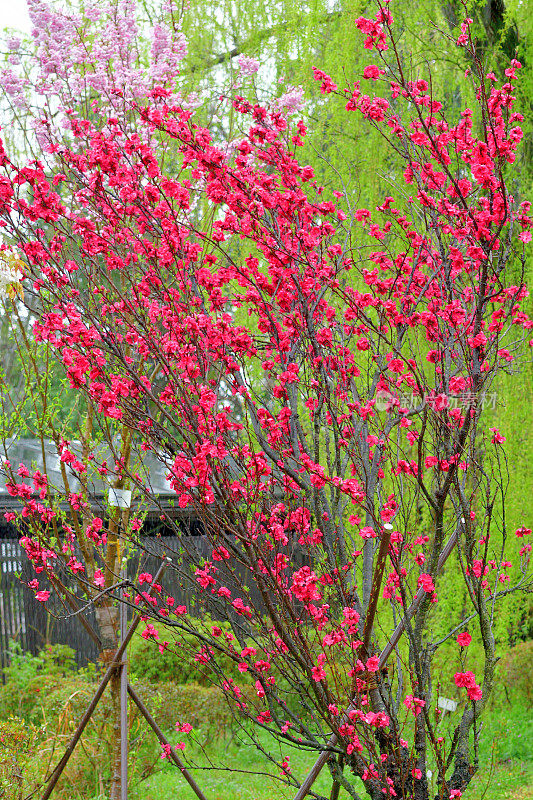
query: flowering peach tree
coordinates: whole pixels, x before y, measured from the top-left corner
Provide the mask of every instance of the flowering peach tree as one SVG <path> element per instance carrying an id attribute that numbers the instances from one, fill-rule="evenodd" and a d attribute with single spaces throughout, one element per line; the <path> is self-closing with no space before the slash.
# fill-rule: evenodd
<path id="1" fill-rule="evenodd" d="M 180 605 L 159 586 L 153 597 L 133 591 L 128 600 L 145 613 L 145 638 L 203 665 L 226 695 L 245 731 L 270 759 L 280 780 L 319 797 L 290 767 L 291 747 L 324 753 L 336 797 L 341 785 L 350 797 L 393 798 L 460 798 L 476 770 L 480 720 L 493 687 L 497 656 L 493 628 L 498 599 L 526 585 L 530 529 L 519 528 L 522 577 L 510 585 L 504 498 L 506 475 L 504 436 L 484 423 L 487 395 L 497 375 L 519 356 L 533 325 L 523 309 L 525 248 L 531 237 L 530 204 L 511 195 L 506 179 L 521 138 L 520 115 L 512 110 L 519 62 L 510 63 L 504 86 L 482 71 L 466 19 L 458 43 L 471 57 L 476 104 L 451 121 L 431 89 L 431 77 L 410 79 L 395 41 L 389 4 L 379 3 L 375 17 L 355 20 L 376 60 L 356 83 L 342 90 L 323 69 L 314 69 L 323 93 L 343 95 L 357 125 L 373 125 L 386 137 L 399 181 L 377 209 L 353 208 L 340 187 L 329 196 L 298 157 L 306 126 L 237 95 L 231 100 L 244 132 L 228 151 L 163 84 L 127 101 L 127 114 L 111 113 L 104 120 L 70 114 L 69 137 L 51 147 L 53 128 L 47 127 L 47 158 L 54 158 L 54 175 L 38 160 L 23 167 L 1 155 L 0 218 L 6 238 L 17 245 L 22 261 L 24 294 L 40 307 L 32 337 L 52 350 L 75 391 L 83 397 L 91 423 L 80 432 L 81 454 L 64 435 L 56 437 L 61 459 L 82 488 L 75 493 L 48 486 L 46 476 L 8 463 L 9 491 L 23 506 L 26 552 L 38 570 L 53 575 L 61 561 L 92 599 L 103 587 L 111 603 L 119 583 L 117 552 L 128 541 L 143 547 L 136 506 L 124 517 L 96 515 L 90 501 L 92 476 L 103 473 L 141 500 L 155 500 L 141 460 L 148 453 L 164 465 L 176 508 L 200 520 L 211 553 L 202 559 L 169 510 L 160 510 L 177 539 L 171 567 L 196 594 L 195 608 Z M 436 636 L 434 621 L 443 582 L 451 568 L 461 573 L 465 600 Z M 455 688 L 459 711 L 451 728 L 439 695 L 441 647 L 448 647 L 446 684 Z M 481 643 L 482 657 L 474 670 L 468 658 L 472 635 Z M 97 443 L 104 438 L 114 455 L 103 463 Z M 160 150 L 176 156 L 161 163 Z"/>

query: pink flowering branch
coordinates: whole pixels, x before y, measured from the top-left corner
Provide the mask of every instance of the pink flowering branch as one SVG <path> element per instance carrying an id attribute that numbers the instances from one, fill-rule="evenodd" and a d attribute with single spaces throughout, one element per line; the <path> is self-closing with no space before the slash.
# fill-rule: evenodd
<path id="1" fill-rule="evenodd" d="M 57 148 L 52 180 L 39 162 L 20 167 L 2 156 L 0 220 L 23 254 L 25 296 L 39 300 L 34 339 L 49 348 L 72 387 L 83 399 L 90 422 L 80 436 L 83 458 L 56 435 L 58 448 L 84 492 L 58 486 L 76 520 L 61 557 L 66 569 L 88 575 L 90 586 L 109 585 L 120 544 L 135 540 L 142 521 L 133 513 L 96 516 L 88 503 L 92 475 L 112 475 L 114 489 L 133 491 L 138 501 L 158 502 L 142 463 L 148 454 L 162 465 L 178 511 L 158 506 L 176 541 L 172 568 L 197 599 L 196 613 L 169 595 L 148 606 L 143 636 L 162 649 L 176 647 L 213 677 L 243 725 L 250 721 L 285 745 L 322 751 L 313 778 L 332 752 L 341 760 L 329 763 L 335 781 L 357 796 L 347 770 L 361 778 L 370 797 L 430 798 L 426 766 L 434 758 L 442 795 L 464 791 L 477 765 L 468 748 L 469 736 L 485 706 L 494 681 L 493 615 L 501 581 L 509 578 L 505 519 L 495 514 L 495 492 L 502 492 L 502 433 L 484 428 L 483 401 L 498 374 L 510 364 L 533 324 L 522 307 L 527 287 L 508 278 L 510 264 L 524 265 L 524 246 L 533 224 L 529 204 L 515 199 L 506 187 L 506 168 L 513 163 L 520 138 L 513 102 L 516 62 L 505 85 L 488 87 L 476 61 L 481 133 L 475 136 L 470 108 L 452 125 L 424 79 L 407 80 L 397 52 L 388 4 L 379 4 L 375 18 L 356 20 L 368 49 L 377 48 L 381 66 L 367 67 L 362 79 L 386 90 L 363 95 L 360 82 L 343 93 L 324 70 L 314 69 L 323 93 L 343 95 L 349 108 L 384 134 L 402 164 L 403 186 L 412 194 L 404 203 L 388 195 L 377 209 L 357 209 L 350 223 L 338 192 L 329 197 L 297 155 L 307 132 L 301 120 L 292 127 L 281 113 L 235 96 L 233 104 L 248 130 L 229 155 L 164 86 L 155 86 L 141 102 L 132 99 L 125 115 L 96 124 L 89 118 L 71 120 L 72 147 Z M 447 576 L 441 573 L 453 550 L 460 567 L 469 614 L 484 648 L 483 679 L 450 664 L 449 683 L 463 693 L 465 703 L 455 737 L 445 742 L 432 715 L 432 660 L 435 654 L 431 615 Z M 11 470 L 10 491 L 35 531 L 26 548 L 36 566 L 54 573 L 53 526 L 57 510 L 46 491 L 38 502 L 27 475 Z M 254 738 L 301 798 L 313 782 L 293 777 L 285 753 L 278 758 Z M 200 519 L 208 551 L 201 553 L 179 526 L 179 513 Z M 75 541 L 85 546 L 84 562 L 71 560 Z M 108 572 L 87 569 L 105 553 Z M 105 457 L 96 445 L 98 430 L 111 454 Z M 176 153 L 171 173 L 159 153 Z M 229 633 L 207 615 L 231 621 Z M 482 462 L 478 443 L 490 439 Z M 519 555 L 527 561 L 530 546 L 526 541 Z M 394 651 L 395 668 L 384 666 Z M 466 645 L 456 643 L 460 662 Z"/>

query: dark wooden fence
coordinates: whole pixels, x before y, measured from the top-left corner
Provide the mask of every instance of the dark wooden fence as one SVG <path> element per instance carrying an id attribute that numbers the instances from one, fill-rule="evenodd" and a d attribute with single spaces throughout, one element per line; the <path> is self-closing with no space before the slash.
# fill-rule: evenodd
<path id="1" fill-rule="evenodd" d="M 75 650 L 77 663 L 82 666 L 98 658 L 97 646 L 76 615 L 72 615 L 72 608 L 67 605 L 52 590 L 52 596 L 46 606 L 35 598 L 35 592 L 26 584 L 37 576 L 40 589 L 52 589 L 43 574 L 36 576 L 33 567 L 17 539 L 0 539 L 0 665 L 3 669 L 9 661 L 9 641 L 18 642 L 23 650 L 36 654 L 47 644 L 67 644 Z M 177 537 L 144 537 L 143 542 L 143 552 L 135 554 L 128 561 L 128 577 L 133 580 L 141 571 L 155 574 L 165 554 L 172 558 L 179 544 Z M 194 587 L 180 579 L 174 569 L 168 568 L 164 578 L 165 590 L 176 599 L 176 603 L 186 605 L 193 610 L 195 604 Z M 209 544 L 204 536 L 188 537 L 187 550 L 197 556 L 207 556 L 210 551 Z M 94 611 L 89 607 L 83 614 L 95 628 Z M 62 578 L 69 578 L 63 573 Z"/>
<path id="2" fill-rule="evenodd" d="M 10 641 L 18 642 L 23 650 L 36 654 L 47 644 L 67 644 L 75 650 L 78 665 L 82 666 L 95 661 L 98 655 L 97 646 L 71 609 L 54 593 L 46 606 L 35 599 L 35 592 L 26 585 L 31 579 L 38 577 L 40 589 L 50 588 L 42 574 L 37 576 L 23 549 L 17 539 L 3 538 L 0 542 L 0 668 L 5 667 L 9 663 Z M 209 558 L 213 546 L 206 536 L 186 536 L 185 545 L 179 537 L 143 537 L 141 550 L 137 551 L 128 561 L 128 577 L 133 580 L 141 571 L 155 575 L 164 555 L 171 557 L 181 550 L 180 560 L 183 560 L 183 546 L 187 551 L 185 559 L 197 564 L 202 557 Z M 164 590 L 176 599 L 176 604 L 186 605 L 190 612 L 200 614 L 205 611 L 205 594 L 200 593 L 191 571 L 187 579 L 187 569 L 177 572 L 170 564 L 163 579 Z M 256 604 L 261 605 L 261 598 L 253 577 L 244 567 L 239 574 L 239 583 L 246 587 L 246 596 Z M 290 556 L 293 564 L 306 561 L 298 545 Z M 92 608 L 87 608 L 84 614 L 94 628 L 95 620 Z M 225 582 L 231 590 L 236 587 L 230 575 Z M 65 580 L 71 582 L 71 576 L 64 575 Z"/>

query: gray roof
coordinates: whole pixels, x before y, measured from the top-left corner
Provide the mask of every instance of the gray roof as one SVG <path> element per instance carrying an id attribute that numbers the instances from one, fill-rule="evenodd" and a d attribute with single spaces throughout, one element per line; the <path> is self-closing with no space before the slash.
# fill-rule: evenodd
<path id="1" fill-rule="evenodd" d="M 24 438 L 16 440 L 8 440 L 0 444 L 0 501 L 3 507 L 9 504 L 10 497 L 6 488 L 7 475 L 2 467 L 6 457 L 10 462 L 12 468 L 15 472 L 21 463 L 30 469 L 37 469 L 44 473 L 43 450 L 40 440 Z M 175 493 L 166 479 L 171 460 L 167 466 L 151 452 L 142 453 L 142 459 L 136 454 L 132 455 L 131 472 L 139 474 L 151 495 L 163 498 L 175 498 Z M 88 469 L 87 486 L 90 497 L 100 500 L 106 497 L 113 478 L 114 458 L 107 444 L 94 449 L 96 463 Z M 60 455 L 54 443 L 48 439 L 44 441 L 44 451 L 46 462 L 46 472 L 50 487 L 62 490 L 63 482 L 60 470 Z M 82 487 L 78 479 L 67 464 L 65 464 L 71 491 L 75 493 L 80 491 Z M 69 448 L 77 457 L 81 457 L 81 442 L 72 441 Z M 97 469 L 105 460 L 110 471 L 107 478 L 100 475 Z M 29 478 L 24 480 L 29 484 Z"/>

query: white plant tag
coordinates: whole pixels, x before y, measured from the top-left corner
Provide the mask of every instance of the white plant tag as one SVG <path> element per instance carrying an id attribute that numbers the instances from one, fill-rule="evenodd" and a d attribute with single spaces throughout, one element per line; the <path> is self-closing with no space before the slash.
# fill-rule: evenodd
<path id="1" fill-rule="evenodd" d="M 110 487 L 108 491 L 108 502 L 110 506 L 117 508 L 126 509 L 131 507 L 132 491 Z"/>
<path id="2" fill-rule="evenodd" d="M 444 697 L 440 696 L 438 699 L 438 707 L 446 711 L 452 712 L 456 710 L 457 706 L 457 702 L 451 699 Z"/>

